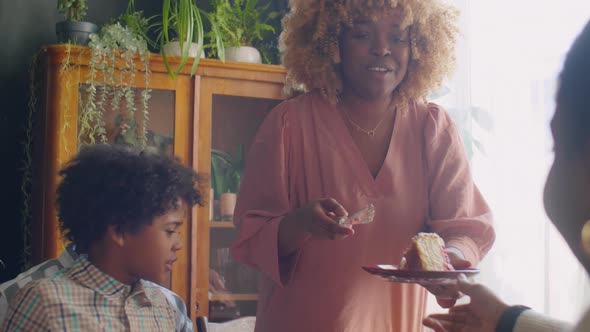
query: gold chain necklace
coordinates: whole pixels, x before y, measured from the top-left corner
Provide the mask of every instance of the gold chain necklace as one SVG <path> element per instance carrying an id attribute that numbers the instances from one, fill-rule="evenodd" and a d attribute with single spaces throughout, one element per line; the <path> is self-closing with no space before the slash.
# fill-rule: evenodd
<path id="1" fill-rule="evenodd" d="M 366 130 L 359 125 L 351 119 L 347 111 L 343 110 L 348 121 L 352 124 L 355 129 L 359 131 L 364 133 L 370 137 L 376 136 L 375 135 L 376 131 L 383 122 L 387 116 L 388 111 L 387 113 L 386 111 L 385 114 L 381 120 L 379 122 L 374 128 L 370 130 Z"/>

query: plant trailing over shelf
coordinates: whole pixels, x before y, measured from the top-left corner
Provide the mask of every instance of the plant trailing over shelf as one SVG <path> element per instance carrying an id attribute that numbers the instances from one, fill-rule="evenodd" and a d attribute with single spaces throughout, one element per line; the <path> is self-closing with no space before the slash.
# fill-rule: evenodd
<path id="1" fill-rule="evenodd" d="M 149 53 L 145 39 L 133 33 L 131 29 L 118 23 L 104 25 L 99 34 L 92 34 L 89 45 L 91 56 L 89 67 L 89 77 L 86 88 L 86 99 L 82 101 L 82 108 L 79 116 L 78 145 L 108 142 L 104 116 L 108 106 L 108 100 L 110 96 L 110 109 L 117 112 L 124 103 L 127 116 L 125 124 L 132 133 L 126 143 L 132 145 L 143 147 L 146 143 L 146 133 L 148 117 L 148 102 L 150 98 L 149 80 L 150 76 L 149 65 Z M 141 98 L 139 109 L 142 113 L 141 124 L 137 125 L 136 116 L 137 111 L 135 90 L 128 83 L 134 81 L 138 72 L 144 73 L 145 87 L 141 92 Z M 140 67 L 136 65 L 136 55 L 139 59 Z M 117 69 L 117 65 L 122 60 L 123 66 Z M 98 81 L 98 77 L 102 77 L 103 81 Z"/>
<path id="2" fill-rule="evenodd" d="M 30 268 L 32 264 L 32 208 L 31 191 L 33 175 L 32 171 L 34 136 L 33 130 L 36 117 L 39 90 L 41 89 L 42 74 L 39 69 L 41 55 L 47 50 L 44 48 L 33 55 L 29 67 L 29 99 L 27 107 L 27 111 L 25 127 L 25 132 L 21 162 L 22 166 L 22 172 L 21 191 L 23 198 L 23 204 L 21 208 L 21 232 L 23 249 L 21 253 L 20 266 L 22 271 Z M 69 100 L 72 85 L 71 75 L 78 75 L 78 82 L 81 74 L 80 66 L 76 64 L 73 65 L 71 60 L 72 52 L 72 43 L 65 43 L 65 59 L 61 64 L 59 70 L 61 75 L 65 77 L 64 85 L 65 87 L 66 100 Z M 62 121 L 64 125 L 59 132 L 62 137 L 69 128 L 70 115 L 70 105 L 64 102 L 63 109 L 63 116 Z M 66 155 L 69 156 L 71 151 L 67 141 L 63 139 Z M 78 63 L 81 59 L 82 53 L 78 53 Z"/>
<path id="3" fill-rule="evenodd" d="M 134 0 L 130 0 L 126 12 L 117 20 L 125 24 L 115 22 L 104 26 L 98 34 L 92 35 L 92 42 L 89 46 L 91 55 L 89 79 L 85 88 L 87 98 L 82 99 L 76 82 L 81 82 L 81 72 L 80 68 L 83 52 L 72 52 L 73 44 L 65 42 L 65 58 L 59 69 L 64 78 L 66 100 L 71 100 L 68 96 L 72 93 L 77 93 L 80 109 L 77 119 L 79 123 L 78 147 L 99 141 L 104 142 L 106 138 L 103 118 L 106 108 L 107 96 L 111 98 L 111 109 L 118 110 L 123 103 L 130 119 L 134 119 L 137 108 L 142 112 L 143 123 L 139 135 L 135 135 L 133 142 L 136 145 L 146 145 L 146 123 L 148 119 L 148 102 L 150 98 L 149 80 L 150 76 L 147 30 L 151 28 L 150 22 L 153 18 L 145 19 L 140 11 L 134 10 Z M 23 175 L 21 190 L 23 197 L 23 205 L 21 209 L 21 227 L 23 246 L 21 259 L 22 269 L 28 269 L 31 264 L 31 222 L 32 214 L 31 201 L 33 136 L 33 129 L 36 116 L 40 77 L 38 69 L 40 56 L 46 49 L 44 48 L 33 56 L 29 68 L 29 98 L 21 163 Z M 80 20 L 84 17 L 86 9 L 86 0 L 58 0 L 58 8 L 68 21 Z M 139 71 L 144 74 L 145 86 L 140 95 L 139 107 L 135 105 L 135 91 L 127 83 L 132 82 Z M 74 115 L 68 103 L 63 103 L 63 126 L 60 130 L 60 135 L 64 136 Z M 77 148 L 69 146 L 67 139 L 62 139 L 67 156 Z M 136 65 L 135 56 L 140 59 L 140 67 Z M 73 61 L 72 56 L 77 53 L 77 62 Z M 123 63 L 123 67 L 114 67 L 118 63 Z M 105 81 L 98 81 L 99 75 Z"/>
<path id="4" fill-rule="evenodd" d="M 40 52 L 37 52 L 32 58 L 29 67 L 29 100 L 28 102 L 23 145 L 22 168 L 22 173 L 21 192 L 23 196 L 23 204 L 21 208 L 21 231 L 23 248 L 20 261 L 22 270 L 28 269 L 31 265 L 31 256 L 32 232 L 31 227 L 32 215 L 31 198 L 32 174 L 33 134 L 35 115 L 37 108 L 37 98 L 39 87 L 39 74 L 37 70 L 39 64 Z"/>

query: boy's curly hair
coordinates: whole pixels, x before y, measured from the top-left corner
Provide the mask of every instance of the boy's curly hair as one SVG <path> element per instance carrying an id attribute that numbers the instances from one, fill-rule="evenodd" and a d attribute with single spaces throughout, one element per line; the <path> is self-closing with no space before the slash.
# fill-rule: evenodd
<path id="1" fill-rule="evenodd" d="M 288 70 L 286 86 L 286 94 L 292 95 L 300 91 L 319 90 L 331 103 L 336 103 L 342 88 L 342 78 L 337 68 L 340 62 L 339 47 L 339 37 L 344 27 L 351 27 L 354 19 L 361 16 L 374 18 L 382 13 L 390 13 L 395 10 L 401 10 L 404 16 L 402 28 L 410 27 L 410 39 L 411 55 L 406 76 L 394 93 L 394 102 L 398 105 L 405 105 L 410 99 L 421 100 L 426 98 L 428 94 L 441 85 L 444 78 L 453 70 L 455 63 L 454 49 L 458 31 L 456 24 L 458 13 L 455 9 L 437 0 L 290 0 L 291 11 L 283 20 L 283 31 L 280 38 L 280 43 L 283 59 L 283 64 Z"/>
<path id="2" fill-rule="evenodd" d="M 193 170 L 165 156 L 153 153 L 146 153 L 120 145 L 90 145 L 84 147 L 58 174 L 63 178 L 57 189 L 57 206 L 59 223 L 64 237 L 75 243 L 78 253 L 86 253 L 92 244 L 103 237 L 109 225 L 116 225 L 120 231 L 138 232 L 143 227 L 152 223 L 155 218 L 177 208 L 179 198 L 191 207 L 195 204 L 203 205 L 203 197 L 201 193 L 202 180 Z"/>

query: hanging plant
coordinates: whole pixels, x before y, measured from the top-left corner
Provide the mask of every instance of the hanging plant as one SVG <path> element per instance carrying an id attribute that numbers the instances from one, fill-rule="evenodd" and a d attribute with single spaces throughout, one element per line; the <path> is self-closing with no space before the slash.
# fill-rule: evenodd
<path id="1" fill-rule="evenodd" d="M 77 89 L 77 82 L 81 82 L 81 74 L 82 52 L 72 52 L 72 44 L 65 38 L 65 58 L 60 67 L 60 74 L 65 76 L 66 100 L 70 100 L 70 93 L 77 93 L 80 112 L 71 111 L 69 103 L 64 103 L 63 116 L 62 120 L 64 124 L 60 132 L 67 157 L 77 148 L 69 146 L 65 135 L 72 117 L 78 116 L 79 127 L 78 136 L 78 149 L 81 145 L 105 141 L 106 135 L 104 116 L 107 109 L 108 97 L 111 98 L 111 109 L 118 112 L 123 104 L 129 118 L 135 120 L 135 114 L 138 110 L 142 112 L 141 121 L 141 131 L 130 140 L 135 145 L 142 146 L 146 144 L 146 132 L 148 117 L 148 102 L 150 98 L 149 79 L 150 79 L 147 31 L 151 28 L 150 19 L 144 19 L 141 12 L 135 11 L 134 0 L 130 0 L 127 10 L 118 20 L 126 25 L 115 23 L 104 26 L 98 34 L 92 34 L 90 48 L 91 56 L 89 77 L 85 90 L 87 95 L 84 99 Z M 39 70 L 41 51 L 33 56 L 29 69 L 29 99 L 25 127 L 25 135 L 23 146 L 21 191 L 23 195 L 23 205 L 21 209 L 21 226 L 23 249 L 21 256 L 21 268 L 26 271 L 31 265 L 31 221 L 32 217 L 31 196 L 32 176 L 33 130 L 41 79 Z M 58 0 L 59 9 L 68 22 L 83 18 L 86 8 L 85 1 L 77 0 Z M 144 74 L 145 86 L 140 95 L 141 101 L 137 104 L 134 90 L 127 84 L 134 80 L 138 71 Z M 77 60 L 70 57 L 77 53 Z M 137 66 L 137 57 L 141 65 Z"/>
<path id="2" fill-rule="evenodd" d="M 37 108 L 37 98 L 39 87 L 39 74 L 37 70 L 39 64 L 40 52 L 37 52 L 32 58 L 29 68 L 29 99 L 27 107 L 27 113 L 25 127 L 25 135 L 23 144 L 22 175 L 21 190 L 23 197 L 23 205 L 21 208 L 21 228 L 23 249 L 21 253 L 21 269 L 25 270 L 31 267 L 32 245 L 32 236 L 31 223 L 32 219 L 31 192 L 32 181 L 33 141 L 34 136 L 33 132 L 35 115 Z"/>
<path id="3" fill-rule="evenodd" d="M 144 147 L 147 141 L 146 129 L 148 119 L 148 102 L 151 96 L 149 86 L 149 53 L 146 40 L 136 34 L 129 28 L 118 23 L 103 26 L 99 34 L 91 34 L 89 46 L 91 54 L 91 59 L 89 65 L 89 77 L 86 88 L 86 98 L 82 102 L 82 108 L 79 115 L 78 146 L 85 144 L 108 143 L 104 117 L 108 108 L 115 112 L 126 111 L 125 119 L 119 124 L 121 128 L 125 127 L 126 139 L 124 143 L 130 145 Z M 128 84 L 134 81 L 138 72 L 143 72 L 146 88 L 141 93 L 141 102 L 137 106 L 135 90 Z M 142 112 L 141 124 L 137 124 L 136 111 Z M 139 58 L 140 67 L 137 66 L 136 57 Z M 102 81 L 97 80 L 101 77 Z"/>

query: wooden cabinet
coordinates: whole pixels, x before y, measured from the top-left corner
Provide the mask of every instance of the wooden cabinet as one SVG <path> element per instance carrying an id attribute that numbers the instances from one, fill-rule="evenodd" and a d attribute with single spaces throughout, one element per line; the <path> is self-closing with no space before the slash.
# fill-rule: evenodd
<path id="1" fill-rule="evenodd" d="M 160 55 L 153 54 L 150 59 L 149 87 L 151 94 L 147 127 L 151 137 L 159 137 L 159 148 L 164 152 L 172 153 L 201 174 L 211 175 L 211 148 L 233 153 L 241 143 L 247 149 L 265 115 L 281 101 L 285 71 L 281 66 L 249 64 L 202 59 L 195 76 L 190 76 L 190 62 L 174 80 L 169 76 Z M 37 262 L 58 256 L 65 246 L 58 229 L 55 207 L 55 190 L 59 179 L 57 173 L 61 166 L 73 156 L 79 147 L 79 113 L 85 98 L 85 86 L 89 78 L 90 51 L 86 48 L 53 44 L 43 49 L 40 64 L 42 72 L 42 92 L 37 96 L 39 105 L 35 119 L 35 148 L 33 162 L 32 212 L 33 216 L 33 261 Z M 238 312 L 242 315 L 255 315 L 256 295 L 256 274 L 232 261 L 227 249 L 237 234 L 231 222 L 214 220 L 212 205 L 193 209 L 181 231 L 185 246 L 174 266 L 169 287 L 185 300 L 192 318 L 207 315 L 212 321 L 232 318 Z M 111 143 L 125 138 L 121 134 L 123 113 L 106 107 L 104 117 L 106 136 Z M 124 82 L 134 89 L 146 89 L 144 75 L 139 72 L 133 80 Z"/>

